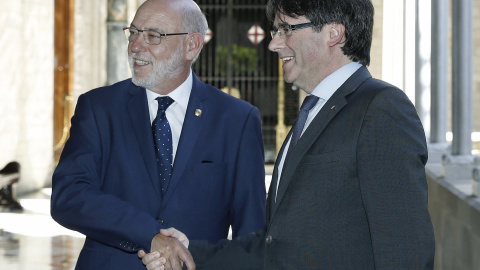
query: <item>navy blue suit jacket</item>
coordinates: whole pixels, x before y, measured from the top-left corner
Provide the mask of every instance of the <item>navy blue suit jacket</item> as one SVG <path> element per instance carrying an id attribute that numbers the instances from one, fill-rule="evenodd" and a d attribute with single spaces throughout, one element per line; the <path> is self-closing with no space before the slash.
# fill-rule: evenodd
<path id="1" fill-rule="evenodd" d="M 267 225 L 255 233 L 213 246 L 195 241 L 190 242 L 189 248 L 197 265 L 197 269 L 221 270 L 226 269 L 258 270 L 307 269 L 359 269 L 364 270 L 433 269 L 435 243 L 433 229 L 428 210 L 425 166 L 428 154 L 424 130 L 413 105 L 402 90 L 389 84 L 372 78 L 366 67 L 361 67 L 327 101 L 300 138 L 284 164 L 276 201 L 275 196 L 279 161 L 275 166 L 267 201 Z"/>
<path id="2" fill-rule="evenodd" d="M 77 264 L 77 269 L 146 269 L 135 253 L 140 249 L 149 250 L 152 238 L 162 228 L 173 226 L 183 231 L 191 239 L 202 239 L 214 242 L 227 237 L 230 224 L 234 237 L 258 230 L 265 224 L 265 204 L 264 151 L 258 110 L 246 102 L 230 96 L 198 80 L 194 74 L 192 89 L 179 143 L 169 186 L 165 194 L 161 195 L 145 88 L 134 86 L 130 79 L 113 85 L 89 91 L 79 97 L 72 121 L 70 137 L 65 146 L 59 163 L 53 175 L 53 185 L 51 211 L 52 217 L 61 225 L 86 235 L 86 240 Z M 196 108 L 202 111 L 200 116 L 195 115 Z"/>

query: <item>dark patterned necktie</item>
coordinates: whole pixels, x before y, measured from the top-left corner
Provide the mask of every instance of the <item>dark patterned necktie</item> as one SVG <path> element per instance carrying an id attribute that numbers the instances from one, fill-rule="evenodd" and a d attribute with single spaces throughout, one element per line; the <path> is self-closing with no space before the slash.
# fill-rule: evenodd
<path id="1" fill-rule="evenodd" d="M 296 145 L 301 135 L 307 119 L 310 110 L 315 106 L 319 99 L 319 97 L 312 95 L 308 95 L 310 96 L 306 96 L 301 106 L 300 110 L 299 115 L 295 124 L 293 127 L 293 130 L 291 139 L 289 147 L 289 152 L 290 152 L 292 148 Z"/>
<path id="2" fill-rule="evenodd" d="M 167 96 L 162 97 L 157 97 L 156 99 L 158 102 L 158 108 L 157 115 L 152 124 L 153 137 L 154 137 L 155 150 L 157 158 L 157 162 L 161 189 L 163 194 L 166 190 L 168 186 L 171 174 L 172 168 L 173 159 L 172 142 L 172 135 L 170 126 L 166 116 L 165 112 L 170 105 L 175 101 Z"/>
<path id="3" fill-rule="evenodd" d="M 296 122 L 292 128 L 292 134 L 289 147 L 284 162 L 283 166 L 285 166 L 293 148 L 297 143 L 301 135 L 307 119 L 310 110 L 315 106 L 319 99 L 319 97 L 312 95 L 310 95 L 305 97 L 300 109 L 299 115 Z M 280 181 L 281 176 L 276 179 L 277 183 L 277 192 L 280 190 L 280 185 L 285 181 Z M 275 195 L 275 201 L 276 203 L 277 193 Z M 282 169 L 282 174 L 284 172 Z"/>

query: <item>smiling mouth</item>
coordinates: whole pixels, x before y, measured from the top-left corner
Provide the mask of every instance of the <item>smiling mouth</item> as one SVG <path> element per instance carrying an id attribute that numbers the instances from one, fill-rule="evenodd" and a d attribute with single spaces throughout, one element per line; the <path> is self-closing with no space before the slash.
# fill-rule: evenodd
<path id="1" fill-rule="evenodd" d="M 283 63 L 285 63 L 293 59 L 293 57 L 286 57 L 281 59 Z"/>
<path id="2" fill-rule="evenodd" d="M 149 63 L 149 62 L 136 59 L 135 59 L 134 63 L 141 66 L 146 65 L 150 64 Z"/>

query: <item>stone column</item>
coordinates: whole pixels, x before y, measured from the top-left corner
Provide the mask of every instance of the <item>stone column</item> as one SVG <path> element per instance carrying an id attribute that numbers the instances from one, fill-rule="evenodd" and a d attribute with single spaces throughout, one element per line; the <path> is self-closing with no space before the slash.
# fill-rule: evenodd
<path id="1" fill-rule="evenodd" d="M 474 165 L 474 157 L 471 153 L 472 147 L 472 143 L 471 138 L 473 114 L 472 107 L 473 83 L 473 0 L 457 0 L 452 2 L 452 102 L 452 131 L 453 135 L 452 146 L 452 155 L 444 157 L 444 176 L 447 178 L 472 178 L 472 173 Z"/>
<path id="2" fill-rule="evenodd" d="M 452 101 L 453 119 L 452 127 L 453 131 L 452 152 L 453 155 L 470 155 L 472 148 L 471 134 L 472 130 L 472 117 L 473 67 L 473 0 L 458 0 L 453 2 L 453 11 L 452 42 L 453 46 L 452 57 L 453 70 L 452 77 Z"/>
<path id="3" fill-rule="evenodd" d="M 448 45 L 449 0 L 431 0 L 432 13 L 431 34 L 431 118 L 429 152 L 429 162 L 440 163 L 443 155 L 447 153 L 449 145 L 446 140 L 447 126 L 447 121 L 448 74 Z"/>
<path id="4" fill-rule="evenodd" d="M 127 0 L 108 0 L 107 32 L 107 84 L 109 85 L 125 79 L 129 77 L 129 71 L 127 55 L 127 47 L 128 43 L 125 37 L 122 28 L 128 26 Z"/>

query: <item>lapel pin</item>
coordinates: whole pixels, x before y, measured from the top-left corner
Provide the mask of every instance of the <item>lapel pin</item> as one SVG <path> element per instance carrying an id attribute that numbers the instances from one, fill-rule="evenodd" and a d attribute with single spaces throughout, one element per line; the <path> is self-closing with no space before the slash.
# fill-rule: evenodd
<path id="1" fill-rule="evenodd" d="M 331 108 L 331 110 L 335 109 L 336 105 L 333 105 Z"/>
<path id="2" fill-rule="evenodd" d="M 196 109 L 195 111 L 195 115 L 198 117 L 201 117 L 202 111 L 200 109 Z"/>

